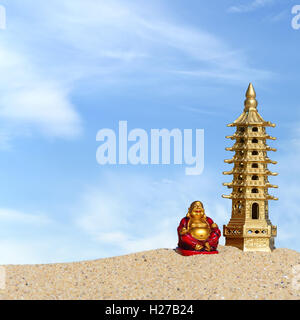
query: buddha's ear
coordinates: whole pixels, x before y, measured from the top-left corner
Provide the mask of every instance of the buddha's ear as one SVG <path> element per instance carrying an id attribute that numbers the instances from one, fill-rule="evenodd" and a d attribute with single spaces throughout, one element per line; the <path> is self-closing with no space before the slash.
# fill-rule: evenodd
<path id="1" fill-rule="evenodd" d="M 188 218 L 190 218 L 190 213 L 189 210 L 186 216 Z"/>

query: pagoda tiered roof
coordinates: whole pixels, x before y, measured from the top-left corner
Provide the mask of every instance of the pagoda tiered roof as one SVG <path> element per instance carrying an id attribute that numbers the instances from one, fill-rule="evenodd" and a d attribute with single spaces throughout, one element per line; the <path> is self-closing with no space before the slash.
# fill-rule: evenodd
<path id="1" fill-rule="evenodd" d="M 256 169 L 247 169 L 246 175 L 247 174 L 253 174 L 269 176 L 277 176 L 278 174 L 279 173 L 273 172 L 271 172 L 271 171 L 267 169 L 263 169 L 259 168 L 260 169 L 254 168 Z M 223 174 L 226 175 L 243 174 L 245 174 L 245 169 L 241 168 L 234 167 L 232 170 L 228 171 L 224 171 Z"/>
<path id="2" fill-rule="evenodd" d="M 279 186 L 268 183 L 263 183 L 265 182 L 255 180 L 251 181 L 237 181 L 239 180 L 228 183 L 223 183 L 223 185 L 229 187 L 227 188 L 240 187 L 254 187 L 261 188 L 259 187 L 268 188 L 279 188 L 277 187 Z"/>
<path id="3" fill-rule="evenodd" d="M 246 139 L 257 138 L 273 140 L 276 140 L 276 138 L 271 136 L 267 134 L 263 134 L 256 132 L 252 132 L 250 133 L 235 133 L 232 135 L 226 136 L 227 139 L 231 139 L 231 140 L 243 138 Z"/>
<path id="4" fill-rule="evenodd" d="M 250 143 L 235 143 L 233 147 L 229 147 L 225 148 L 225 150 L 230 151 L 245 150 L 243 151 L 249 150 L 266 151 L 276 151 L 278 150 L 267 145 L 261 145 Z"/>
<path id="5" fill-rule="evenodd" d="M 270 122 L 265 121 L 256 110 L 251 110 L 247 111 L 243 111 L 243 112 L 234 122 L 227 125 L 228 127 L 241 126 L 258 126 L 271 127 L 275 127 L 276 125 Z"/>
<path id="6" fill-rule="evenodd" d="M 250 194 L 244 193 L 233 193 L 229 195 L 222 195 L 223 198 L 230 199 L 239 200 L 237 199 L 244 200 L 242 199 L 253 200 L 277 200 L 279 199 L 269 194 L 265 194 L 249 193 Z"/>
<path id="7" fill-rule="evenodd" d="M 244 156 L 240 156 L 234 155 L 233 158 L 224 160 L 224 162 L 229 164 L 233 163 L 237 163 L 243 162 L 247 163 L 248 162 L 261 162 L 266 163 L 277 164 L 277 161 L 274 161 L 269 158 L 266 156 L 253 156 L 248 155 Z"/>
<path id="8" fill-rule="evenodd" d="M 223 172 L 224 175 L 234 175 L 233 181 L 228 183 L 223 183 L 224 186 L 233 189 L 231 194 L 223 198 L 235 199 L 277 200 L 274 196 L 268 194 L 268 188 L 278 188 L 278 186 L 269 183 L 267 179 L 261 178 L 254 180 L 248 176 L 275 176 L 278 174 L 270 171 L 265 164 L 277 164 L 277 162 L 270 159 L 267 154 L 268 151 L 278 151 L 266 144 L 266 139 L 277 140 L 266 133 L 264 127 L 275 127 L 275 124 L 264 120 L 257 110 L 257 105 L 256 94 L 251 83 L 246 94 L 245 107 L 243 112 L 237 120 L 227 126 L 233 127 L 237 127 L 236 132 L 232 135 L 225 137 L 236 141 L 232 147 L 225 148 L 226 150 L 236 152 L 231 159 L 224 160 L 225 163 L 234 164 L 233 170 Z M 261 191 L 259 192 L 252 192 L 253 187 Z M 252 164 L 257 163 L 255 168 Z"/>

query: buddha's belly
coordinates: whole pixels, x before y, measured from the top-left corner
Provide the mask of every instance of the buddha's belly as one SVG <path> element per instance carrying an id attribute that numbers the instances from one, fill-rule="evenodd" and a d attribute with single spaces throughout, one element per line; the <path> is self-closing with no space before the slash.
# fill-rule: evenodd
<path id="1" fill-rule="evenodd" d="M 205 227 L 195 227 L 191 229 L 190 232 L 191 235 L 198 240 L 205 240 L 209 237 L 210 233 L 210 232 L 209 228 Z"/>

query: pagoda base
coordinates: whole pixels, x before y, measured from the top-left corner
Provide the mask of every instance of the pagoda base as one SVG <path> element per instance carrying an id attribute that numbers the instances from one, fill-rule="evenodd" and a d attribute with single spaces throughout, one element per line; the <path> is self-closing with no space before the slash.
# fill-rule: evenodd
<path id="1" fill-rule="evenodd" d="M 187 256 L 203 254 L 218 254 L 218 251 L 217 250 L 213 251 L 202 251 L 188 250 L 177 247 L 175 251 L 181 255 L 183 256 Z"/>
<path id="2" fill-rule="evenodd" d="M 226 246 L 232 246 L 237 248 L 245 252 L 271 252 L 275 249 L 274 244 L 274 238 L 261 238 L 259 237 L 255 238 L 251 237 L 247 238 L 232 238 L 226 237 L 225 247 Z"/>

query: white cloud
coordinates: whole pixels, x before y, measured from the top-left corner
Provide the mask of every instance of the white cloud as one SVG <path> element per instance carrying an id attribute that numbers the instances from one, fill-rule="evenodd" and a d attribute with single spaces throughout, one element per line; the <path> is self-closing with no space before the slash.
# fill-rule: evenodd
<path id="1" fill-rule="evenodd" d="M 224 67 L 223 68 L 212 70 L 204 70 L 182 71 L 175 71 L 175 73 L 188 76 L 201 78 L 208 79 L 222 80 L 222 81 L 226 80 L 233 81 L 241 81 L 246 82 L 250 79 L 269 79 L 272 75 L 275 76 L 274 72 L 264 70 L 248 69 L 240 69 L 239 71 L 243 70 L 243 73 L 232 70 L 234 72 L 230 73 L 229 70 Z"/>
<path id="2" fill-rule="evenodd" d="M 0 242 L 0 264 L 24 264 L 51 261 L 51 255 L 55 258 L 55 252 L 51 252 L 51 248 L 49 248 L 50 241 L 45 240 L 43 234 L 47 233 L 49 229 L 55 226 L 55 222 L 46 215 L 41 213 L 26 213 L 21 211 L 8 208 L 0 208 L 0 223 L 1 227 Z M 53 234 L 51 242 L 55 242 L 56 238 Z"/>
<path id="3" fill-rule="evenodd" d="M 251 2 L 247 4 L 243 4 L 232 6 L 228 9 L 229 12 L 234 13 L 238 13 L 254 11 L 255 10 L 264 7 L 273 3 L 274 3 L 274 0 L 252 0 Z"/>
<path id="4" fill-rule="evenodd" d="M 285 19 L 290 17 L 290 11 L 286 9 L 282 11 L 278 13 L 279 12 L 271 14 L 267 17 L 264 19 L 267 21 L 269 21 L 273 23 L 277 23 Z"/>
<path id="5" fill-rule="evenodd" d="M 22 224 L 34 224 L 41 225 L 48 224 L 52 222 L 50 218 L 45 215 L 41 214 L 30 214 L 10 209 L 0 208 L 0 222 L 1 224 L 9 222 L 9 223 L 13 223 L 17 224 L 21 223 Z"/>
<path id="6" fill-rule="evenodd" d="M 26 126 L 30 125 L 37 128 L 45 134 L 53 136 L 66 137 L 72 137 L 80 134 L 80 119 L 69 99 L 69 93 L 66 87 L 59 82 L 43 76 L 36 69 L 33 63 L 23 55 L 14 52 L 4 45 L 0 50 L 0 69 L 5 76 L 0 79 L 1 88 L 0 105 L 0 119 L 11 124 L 10 132 L 6 132 L 6 136 L 14 136 L 16 133 L 13 128 L 15 126 Z"/>
<path id="7" fill-rule="evenodd" d="M 35 126 L 47 135 L 62 137 L 74 137 L 80 133 L 80 119 L 69 100 L 68 94 L 64 89 L 53 86 L 49 83 L 42 83 L 40 82 L 27 84 L 22 89 L 14 91 L 3 96 L 1 100 L 0 116 L 4 119 L 17 123 L 30 124 Z"/>
<path id="8" fill-rule="evenodd" d="M 84 235 L 79 234 L 77 229 L 72 222 L 66 219 L 65 223 L 54 219 L 48 215 L 39 212 L 35 213 L 29 213 L 17 210 L 6 208 L 0 208 L 0 223 L 1 227 L 0 242 L 0 265 L 7 264 L 41 264 L 48 263 L 69 262 L 90 259 L 91 257 L 100 258 L 107 254 L 107 248 L 99 248 L 99 246 L 93 246 L 93 240 L 85 241 Z"/>
<path id="9" fill-rule="evenodd" d="M 77 136 L 82 130 L 80 117 L 71 99 L 78 81 L 93 79 L 93 84 L 115 83 L 124 78 L 140 82 L 149 81 L 149 74 L 155 79 L 171 78 L 174 73 L 184 76 L 216 80 L 245 81 L 245 75 L 254 79 L 265 79 L 273 76 L 270 72 L 250 67 L 244 53 L 226 43 L 219 37 L 209 32 L 173 21 L 170 13 L 167 13 L 165 8 L 161 11 L 149 4 L 141 6 L 138 2 L 93 0 L 79 1 L 62 1 L 54 0 L 50 2 L 27 1 L 26 6 L 26 19 L 21 15 L 10 15 L 10 27 L 2 34 L 0 54 L 0 71 L 5 77 L 0 78 L 0 117 L 8 128 L 0 143 L 4 148 L 14 136 L 20 134 L 21 128 L 30 132 L 32 128 L 51 136 L 68 138 Z M 24 4 L 20 1 L 15 3 L 15 10 L 22 10 Z M 16 33 L 23 41 L 15 41 Z M 195 66 L 190 71 L 190 62 Z M 186 66 L 182 61 L 187 61 Z"/>
<path id="10" fill-rule="evenodd" d="M 61 58 L 64 62 L 64 70 L 76 70 L 76 77 L 87 77 L 91 75 L 106 76 L 97 78 L 97 81 L 108 81 L 113 77 L 115 81 L 126 74 L 134 72 L 140 74 L 141 81 L 146 77 L 142 74 L 156 72 L 158 78 L 170 76 L 174 72 L 186 71 L 188 75 L 190 70 L 182 70 L 183 61 L 192 61 L 197 64 L 198 75 L 215 79 L 221 78 L 236 81 L 245 80 L 245 73 L 257 79 L 271 77 L 271 74 L 263 70 L 257 70 L 249 66 L 245 54 L 238 49 L 233 48 L 217 36 L 200 28 L 193 28 L 186 24 L 174 23 L 169 13 L 161 12 L 153 7 L 148 7 L 146 12 L 140 4 L 124 1 L 96 1 L 88 0 L 84 2 L 75 0 L 71 1 L 55 1 L 45 4 L 47 15 L 40 16 L 38 21 L 46 33 L 50 33 L 56 39 L 73 50 L 73 59 L 66 59 L 63 51 Z"/>
<path id="11" fill-rule="evenodd" d="M 1 256 L 0 261 L 1 265 L 10 264 L 26 264 L 38 262 L 40 257 L 39 258 L 34 246 L 34 244 L 30 242 L 30 243 L 23 241 L 17 241 L 13 239 L 7 239 L 3 240 L 0 240 L 0 254 Z"/>

